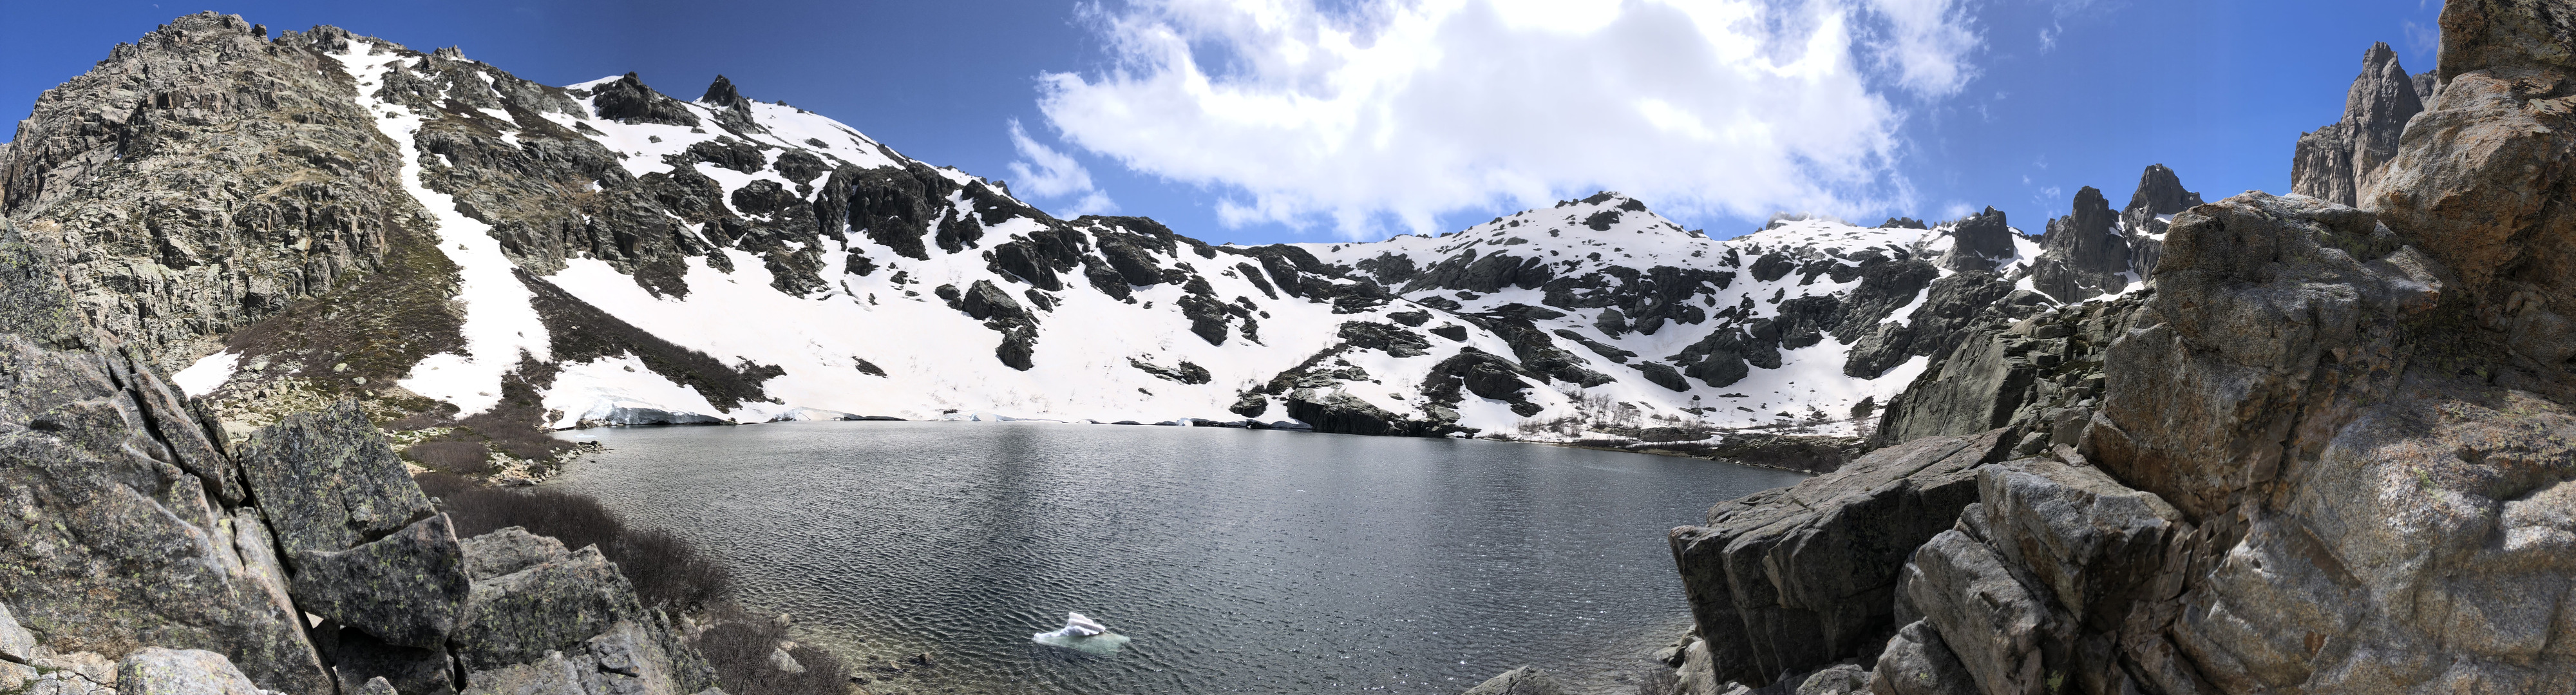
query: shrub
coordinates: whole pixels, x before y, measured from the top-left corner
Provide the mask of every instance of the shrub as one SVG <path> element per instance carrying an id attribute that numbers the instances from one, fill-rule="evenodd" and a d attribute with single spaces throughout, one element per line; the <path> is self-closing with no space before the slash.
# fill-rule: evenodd
<path id="1" fill-rule="evenodd" d="M 426 472 L 417 478 L 425 494 L 440 498 L 461 539 L 512 526 L 560 540 L 569 550 L 595 545 L 608 560 L 617 564 L 645 604 L 685 611 L 705 608 L 723 599 L 731 589 L 731 573 L 717 561 L 667 530 L 630 528 L 621 517 L 590 497 L 553 489 L 507 489 L 484 486 L 462 476 Z"/>
<path id="2" fill-rule="evenodd" d="M 511 489 L 479 487 L 457 491 L 442 497 L 460 537 L 469 537 L 512 526 L 522 527 L 532 533 L 555 537 L 571 550 L 596 544 L 604 554 L 610 551 L 612 542 L 627 529 L 622 519 L 592 498 L 551 489 Z"/>
<path id="3" fill-rule="evenodd" d="M 639 594 L 651 603 L 681 607 L 711 606 L 724 599 L 731 589 L 731 576 L 728 570 L 713 558 L 700 552 L 675 534 L 659 529 L 632 530 L 619 536 L 615 542 L 603 548 L 603 552 L 619 564 Z"/>
<path id="4" fill-rule="evenodd" d="M 489 449 L 483 444 L 478 442 L 446 440 L 422 442 L 406 448 L 403 454 L 425 466 L 436 470 L 467 474 L 479 474 L 490 472 Z"/>
<path id="5" fill-rule="evenodd" d="M 436 471 L 431 471 L 415 475 L 414 480 L 426 496 L 442 499 L 453 496 L 463 490 L 481 487 L 481 485 L 470 478 L 452 473 Z M 460 533 L 460 538 L 469 535 Z"/>
<path id="6" fill-rule="evenodd" d="M 649 606 L 708 614 L 710 626 L 692 640 L 717 673 L 724 691 L 736 695 L 845 695 L 849 689 L 849 670 L 835 655 L 802 643 L 784 651 L 804 670 L 794 673 L 777 668 L 771 657 L 789 637 L 787 625 L 750 614 L 728 600 L 732 577 L 723 566 L 668 530 L 630 528 L 621 517 L 590 497 L 553 489 L 506 489 L 487 486 L 467 476 L 432 471 L 415 477 L 424 493 L 439 499 L 461 538 L 512 526 L 556 538 L 572 549 L 594 545 L 630 580 L 639 597 Z"/>
<path id="7" fill-rule="evenodd" d="M 794 674 L 776 668 L 770 657 L 787 637 L 786 625 L 752 616 L 733 606 L 715 614 L 716 624 L 698 635 L 695 644 L 715 669 L 726 692 L 741 695 L 842 695 L 849 690 L 847 667 L 830 653 L 802 644 L 786 651 L 804 671 Z"/>

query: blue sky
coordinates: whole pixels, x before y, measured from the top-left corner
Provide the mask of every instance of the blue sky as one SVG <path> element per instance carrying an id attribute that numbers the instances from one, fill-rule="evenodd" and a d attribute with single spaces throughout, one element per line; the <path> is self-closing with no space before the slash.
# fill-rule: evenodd
<path id="1" fill-rule="evenodd" d="M 1181 0 L 869 2 L 242 2 L 220 5 L 4 0 L 0 24 L 20 29 L 0 45 L 0 110 L 22 115 L 35 97 L 170 17 L 210 8 L 283 30 L 329 23 L 424 50 L 446 45 L 540 83 L 563 84 L 632 71 L 663 92 L 690 99 L 722 73 L 751 98 L 786 102 L 842 120 L 916 158 L 1012 181 L 1015 192 L 1060 215 L 1092 210 L 1150 216 L 1210 242 L 1326 241 L 1458 228 L 1501 214 L 1607 188 L 1634 193 L 1680 223 L 1724 238 L 1755 228 L 1773 211 L 1815 211 L 1868 222 L 1896 214 L 1937 220 L 1992 205 L 2032 232 L 2088 184 L 2123 203 L 2143 166 L 2164 162 L 2210 200 L 2250 189 L 2285 192 L 2294 138 L 2335 119 L 2367 45 L 2387 40 L 2411 72 L 2432 68 L 2439 3 L 2425 0 L 2262 1 L 2220 0 Z"/>

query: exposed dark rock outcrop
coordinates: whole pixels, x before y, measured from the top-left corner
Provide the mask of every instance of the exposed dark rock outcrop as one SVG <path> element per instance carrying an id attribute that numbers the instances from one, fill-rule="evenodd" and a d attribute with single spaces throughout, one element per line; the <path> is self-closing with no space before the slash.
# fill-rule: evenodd
<path id="1" fill-rule="evenodd" d="M 155 422 L 202 423 L 196 412 L 158 409 L 168 400 L 135 396 L 161 386 L 151 370 L 118 351 L 49 351 L 15 336 L 0 337 L 0 465 L 0 489 L 10 490 L 15 511 L 0 518 L 0 564 L 13 574 L 0 583 L 0 596 L 37 640 L 61 652 L 91 652 L 115 660 L 149 647 L 207 650 L 231 656 L 258 684 L 300 695 L 326 695 L 332 691 L 319 657 L 305 636 L 301 613 L 288 596 L 288 570 L 278 562 L 269 526 L 257 508 L 227 508 L 208 497 L 199 476 L 165 462 L 171 450 Z M 230 458 L 201 462 L 224 475 L 238 475 Z"/>
<path id="2" fill-rule="evenodd" d="M 1984 211 L 1953 223 L 1952 237 L 1955 243 L 1935 263 L 1943 268 L 1956 271 L 1997 271 L 2001 262 L 2015 257 L 2018 253 L 2012 242 L 2017 235 L 2008 225 L 2006 214 L 1989 206 Z"/>
<path id="3" fill-rule="evenodd" d="M 661 94 L 644 85 L 635 73 L 629 72 L 620 78 L 600 85 L 591 90 L 595 115 L 601 118 L 624 121 L 691 127 L 701 125 L 696 116 L 677 101 Z"/>
<path id="4" fill-rule="evenodd" d="M 1499 356 L 1468 348 L 1441 362 L 1433 368 L 1421 388 L 1422 395 L 1434 402 L 1455 405 L 1465 398 L 1460 389 L 1473 396 L 1510 403 L 1516 413 L 1536 414 L 1539 406 L 1528 401 L 1523 394 L 1530 388 L 1520 367 Z"/>
<path id="5" fill-rule="evenodd" d="M 2199 194 L 2184 189 L 2177 175 L 2170 168 L 2158 164 L 2149 166 L 2142 174 L 2139 187 L 2121 213 L 2122 229 L 2131 253 L 2131 268 L 2140 278 L 2151 278 L 2162 253 L 2162 240 L 2168 229 L 2171 216 L 2191 207 L 2203 204 Z"/>
<path id="6" fill-rule="evenodd" d="M 2378 179 L 2381 167 L 2395 155 L 2409 119 L 2426 108 L 2412 79 L 2399 64 L 2396 53 L 2384 42 L 2374 44 L 2364 55 L 2363 69 L 2350 88 L 2343 117 L 2335 123 L 2300 136 L 2294 155 L 2291 192 L 2349 206 L 2358 203 L 2360 191 Z"/>
<path id="7" fill-rule="evenodd" d="M 717 107 L 716 118 L 722 127 L 732 131 L 766 132 L 766 128 L 757 124 L 751 116 L 750 100 L 743 98 L 733 84 L 724 76 L 718 75 L 700 99 L 701 103 Z M 811 176 L 799 177 L 799 180 L 808 180 Z"/>
<path id="8" fill-rule="evenodd" d="M 1843 372 L 1856 378 L 1875 378 L 1911 358 L 1922 355 L 1942 360 L 1968 337 L 1967 329 L 1979 318 L 1993 312 L 2006 316 L 2013 311 L 2030 311 L 2047 300 L 2035 293 L 2017 290 L 1993 274 L 1980 271 L 1965 271 L 1930 282 L 1922 304 L 1902 323 L 1890 322 L 1878 323 L 1870 333 L 1856 336 Z"/>
<path id="9" fill-rule="evenodd" d="M 2037 304 L 1999 303 L 1978 316 L 1977 322 L 1957 330 L 1962 340 L 1881 410 L 1874 444 L 1885 445 L 1925 436 L 1956 436 L 1999 428 L 2011 428 L 2019 440 L 2014 449 L 2020 455 L 2035 454 L 2051 444 L 2074 444 L 2071 433 L 2060 433 L 2054 424 L 2069 418 L 2080 423 L 2103 391 L 2104 350 L 2127 332 L 2143 300 L 2134 296 L 2112 301 L 2042 310 Z"/>
<path id="10" fill-rule="evenodd" d="M 1715 678 L 1762 686 L 1785 672 L 1808 672 L 1841 660 L 1875 653 L 1897 626 L 1895 597 L 1901 572 L 1914 548 L 1950 527 L 1958 512 L 1976 499 L 1976 468 L 2001 457 L 2011 442 L 1999 431 L 1970 437 L 1926 437 L 1875 452 L 1838 470 L 1784 489 L 1773 490 L 1719 504 L 1710 511 L 1707 525 L 1675 528 L 1668 536 L 1693 611 L 1703 664 Z"/>
<path id="11" fill-rule="evenodd" d="M 2034 288 L 2061 302 L 2076 302 L 2103 294 L 2118 292 L 2130 282 L 2130 248 L 2118 228 L 2119 219 L 2098 189 L 2088 186 L 2080 189 L 2074 199 L 2072 214 L 2049 221 L 2046 232 L 2040 241 L 2042 255 L 2034 263 L 2031 273 Z"/>

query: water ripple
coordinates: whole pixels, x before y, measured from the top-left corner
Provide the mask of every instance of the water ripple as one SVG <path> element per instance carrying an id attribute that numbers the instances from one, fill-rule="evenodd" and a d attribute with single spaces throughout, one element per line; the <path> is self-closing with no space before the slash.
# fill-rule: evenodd
<path id="1" fill-rule="evenodd" d="M 1671 526 L 1696 522 L 1710 503 L 1797 481 L 1795 474 L 1692 460 L 1529 445 L 1194 428 L 988 423 L 831 422 L 724 428 L 651 428 L 585 431 L 612 449 L 579 465 L 559 485 L 595 496 L 643 525 L 672 529 L 733 565 L 744 603 L 796 616 L 805 637 L 858 659 L 934 653 L 929 690 L 1005 693 L 1282 693 L 1348 689 L 1398 693 L 1452 693 L 1524 662 L 1571 674 L 1593 691 L 1642 668 L 1639 656 L 1686 628 L 1686 609 L 1661 536 Z M 1135 640 L 1114 655 L 1093 655 L 1031 643 L 1029 634 L 1060 627 L 1066 610 L 1082 611 Z"/>

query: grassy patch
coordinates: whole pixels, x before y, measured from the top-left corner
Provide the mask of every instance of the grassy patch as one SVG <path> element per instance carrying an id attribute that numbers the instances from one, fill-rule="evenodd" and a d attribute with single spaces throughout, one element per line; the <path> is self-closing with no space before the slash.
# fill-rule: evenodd
<path id="1" fill-rule="evenodd" d="M 399 398 L 381 394 L 427 355 L 464 350 L 461 313 L 452 299 L 458 288 L 457 266 L 434 246 L 434 239 L 386 219 L 388 250 L 377 272 L 324 294 L 292 303 L 280 313 L 236 330 L 227 339 L 226 350 L 243 356 L 244 362 L 264 365 L 255 378 L 227 386 L 227 390 L 261 387 L 266 380 L 294 378 L 302 389 L 333 398 L 355 396 L 381 402 L 395 410 L 422 412 L 434 410 L 438 404 L 422 397 Z"/>

